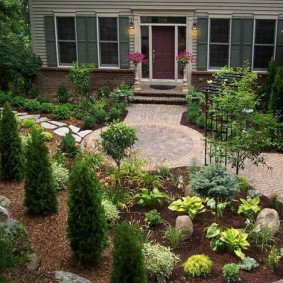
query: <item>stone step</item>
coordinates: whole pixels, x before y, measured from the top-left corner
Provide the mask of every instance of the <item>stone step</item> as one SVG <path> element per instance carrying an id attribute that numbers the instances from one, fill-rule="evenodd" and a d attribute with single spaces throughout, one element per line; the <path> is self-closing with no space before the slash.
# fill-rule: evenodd
<path id="1" fill-rule="evenodd" d="M 160 91 L 150 91 L 146 90 L 148 91 L 137 91 L 135 92 L 135 96 L 142 96 L 159 97 L 167 97 L 171 98 L 172 97 L 181 98 L 185 98 L 186 96 L 185 94 L 180 92 Z"/>
<path id="2" fill-rule="evenodd" d="M 181 105 L 185 105 L 186 103 L 186 98 L 184 97 L 180 97 L 154 96 L 149 95 L 147 96 L 145 96 L 135 95 L 131 97 L 130 100 L 133 103 L 138 103 L 151 104 L 151 103 L 158 104 L 162 104 Z"/>

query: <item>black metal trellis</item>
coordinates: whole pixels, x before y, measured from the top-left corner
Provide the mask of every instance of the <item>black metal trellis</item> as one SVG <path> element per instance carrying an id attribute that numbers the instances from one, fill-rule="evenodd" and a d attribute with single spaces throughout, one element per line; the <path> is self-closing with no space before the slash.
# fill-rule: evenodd
<path id="1" fill-rule="evenodd" d="M 237 82 L 242 79 L 243 75 L 238 73 L 226 73 L 224 72 L 220 74 L 205 87 L 200 90 L 201 92 L 205 94 L 205 156 L 204 161 L 205 165 L 207 165 L 215 162 L 215 159 L 213 159 L 212 148 L 213 145 L 209 142 L 210 139 L 214 139 L 220 141 L 227 141 L 230 135 L 232 135 L 233 129 L 233 123 L 232 125 L 233 117 L 228 113 L 223 113 L 222 118 L 215 115 L 211 112 L 212 106 L 218 109 L 218 105 L 213 105 L 213 97 L 217 96 L 221 96 L 225 87 L 228 86 L 232 88 L 237 88 Z M 223 162 L 226 168 L 227 165 L 227 153 L 225 152 L 221 161 L 222 164 Z"/>

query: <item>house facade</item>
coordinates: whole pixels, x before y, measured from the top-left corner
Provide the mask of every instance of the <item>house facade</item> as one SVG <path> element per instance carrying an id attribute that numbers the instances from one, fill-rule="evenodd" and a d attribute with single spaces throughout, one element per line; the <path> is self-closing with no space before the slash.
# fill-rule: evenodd
<path id="1" fill-rule="evenodd" d="M 255 0 L 225 1 L 197 0 L 185 1 L 153 0 L 149 1 L 141 0 L 130 1 L 106 0 L 93 1 L 89 0 L 77 1 L 73 0 L 57 1 L 30 0 L 30 7 L 33 49 L 36 54 L 40 56 L 43 62 L 43 71 L 54 79 L 63 80 L 61 74 L 68 71 L 73 62 L 95 64 L 98 81 L 98 85 L 107 82 L 108 77 L 115 84 L 122 80 L 129 83 L 133 81 L 134 74 L 126 55 L 131 51 L 143 52 L 146 56 L 146 62 L 139 66 L 138 75 L 142 83 L 175 84 L 181 83 L 184 75 L 182 66 L 177 64 L 176 59 L 178 52 L 185 50 L 191 51 L 196 58 L 196 62 L 188 66 L 186 75 L 189 84 L 196 84 L 212 72 L 225 66 L 236 67 L 248 65 L 255 71 L 266 71 L 270 57 L 274 58 L 283 65 L 283 0 Z"/>

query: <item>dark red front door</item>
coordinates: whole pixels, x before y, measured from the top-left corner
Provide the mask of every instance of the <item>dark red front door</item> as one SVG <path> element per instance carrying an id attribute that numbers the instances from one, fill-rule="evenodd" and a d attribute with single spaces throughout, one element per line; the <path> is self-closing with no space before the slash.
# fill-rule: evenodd
<path id="1" fill-rule="evenodd" d="M 152 58 L 153 64 L 153 79 L 174 79 L 174 68 L 175 60 L 174 56 L 175 42 L 175 27 L 166 27 L 152 26 L 152 50 L 153 54 Z"/>

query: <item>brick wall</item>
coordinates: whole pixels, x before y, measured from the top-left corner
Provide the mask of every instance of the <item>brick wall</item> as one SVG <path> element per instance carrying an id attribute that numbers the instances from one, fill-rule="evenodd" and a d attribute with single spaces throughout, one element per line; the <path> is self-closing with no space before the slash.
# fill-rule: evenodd
<path id="1" fill-rule="evenodd" d="M 199 89 L 207 85 L 207 80 L 211 80 L 212 78 L 212 74 L 215 72 L 207 71 L 193 71 L 192 74 L 192 86 L 197 89 Z M 266 77 L 266 73 L 258 73 L 258 79 L 257 83 L 261 86 L 264 82 Z"/>
<path id="2" fill-rule="evenodd" d="M 94 69 L 92 73 L 91 84 L 91 88 L 93 92 L 98 89 L 102 86 L 107 86 L 112 89 L 124 82 L 128 85 L 133 85 L 134 81 L 134 70 L 130 69 L 125 70 L 123 69 Z M 68 89 L 73 87 L 72 83 L 68 77 L 68 74 L 70 69 L 68 68 L 46 67 L 41 68 L 41 74 L 39 78 L 36 83 L 43 91 L 47 92 L 51 92 L 56 91 L 58 86 L 61 84 L 65 85 Z"/>

